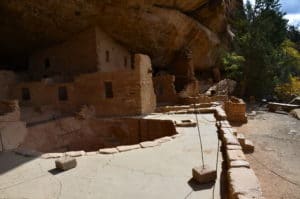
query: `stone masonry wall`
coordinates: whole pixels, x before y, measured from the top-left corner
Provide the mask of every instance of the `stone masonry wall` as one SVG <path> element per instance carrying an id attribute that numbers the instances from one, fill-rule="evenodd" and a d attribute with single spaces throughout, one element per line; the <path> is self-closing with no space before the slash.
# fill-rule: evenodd
<path id="1" fill-rule="evenodd" d="M 175 84 L 175 76 L 167 74 L 165 75 L 160 75 L 153 78 L 154 86 L 157 98 L 157 102 L 160 103 L 177 103 L 178 99 L 177 93 L 176 92 L 174 82 Z"/>
<path id="2" fill-rule="evenodd" d="M 37 125 L 28 128 L 28 134 L 20 147 L 21 148 L 31 149 L 42 152 L 61 152 L 77 150 L 93 151 L 98 150 L 101 148 L 114 147 L 122 145 L 130 145 L 149 140 L 153 140 L 160 137 L 169 136 L 176 134 L 176 130 L 172 121 L 166 120 L 152 120 L 135 118 L 103 119 L 91 118 L 87 120 L 78 120 L 73 117 L 69 117 Z"/>
<path id="3" fill-rule="evenodd" d="M 17 78 L 14 72 L 10 71 L 2 70 L 0 72 L 0 100 L 7 100 L 11 94 L 11 90 L 13 86 L 17 83 Z"/>
<path id="4" fill-rule="evenodd" d="M 75 82 L 63 83 L 31 82 L 24 82 L 17 85 L 13 97 L 20 100 L 22 105 L 35 106 L 52 105 L 60 110 L 73 113 L 79 110 L 80 107 L 84 105 L 91 105 L 95 107 L 96 112 L 96 116 L 108 116 L 131 115 L 136 115 L 153 112 L 156 106 L 156 99 L 153 88 L 151 68 L 151 62 L 148 56 L 137 54 L 135 57 L 134 69 L 125 71 L 115 72 L 100 72 L 87 74 L 83 74 L 75 78 Z M 63 100 L 59 99 L 59 94 L 58 89 L 61 87 L 65 87 L 67 94 L 67 99 Z M 22 89 L 27 88 L 30 93 L 30 99 L 26 100 L 22 99 Z M 109 92 L 105 86 L 106 83 L 111 84 L 111 89 Z M 113 96 L 106 96 L 107 92 L 111 95 Z"/>
<path id="5" fill-rule="evenodd" d="M 89 29 L 77 35 L 65 42 L 34 53 L 29 59 L 29 70 L 33 78 L 38 80 L 46 76 L 60 75 L 64 76 L 69 75 L 78 75 L 82 73 L 92 72 L 96 71 L 97 62 L 95 29 Z M 44 65 L 48 62 L 48 66 Z"/>

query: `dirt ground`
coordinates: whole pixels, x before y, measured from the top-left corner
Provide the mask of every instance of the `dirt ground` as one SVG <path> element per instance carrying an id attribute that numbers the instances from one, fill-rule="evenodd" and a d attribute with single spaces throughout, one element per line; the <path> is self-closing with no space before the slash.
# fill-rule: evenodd
<path id="1" fill-rule="evenodd" d="M 247 158 L 260 181 L 264 195 L 268 199 L 300 199 L 300 121 L 287 114 L 266 112 L 265 110 L 256 110 L 256 115 L 249 118 L 248 123 L 236 128 L 238 129 L 238 132 L 244 133 L 246 137 L 253 141 L 255 148 L 255 152 L 246 156 Z"/>

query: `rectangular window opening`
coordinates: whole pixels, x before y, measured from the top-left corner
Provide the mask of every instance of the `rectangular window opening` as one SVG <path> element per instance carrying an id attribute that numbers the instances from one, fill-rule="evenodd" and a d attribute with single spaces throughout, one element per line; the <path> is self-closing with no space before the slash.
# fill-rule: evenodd
<path id="1" fill-rule="evenodd" d="M 30 101 L 31 100 L 31 96 L 29 88 L 22 88 L 22 100 L 25 101 Z"/>
<path id="2" fill-rule="evenodd" d="M 112 82 L 104 82 L 105 92 L 105 98 L 113 98 L 113 93 Z"/>
<path id="3" fill-rule="evenodd" d="M 128 64 L 127 61 L 128 61 L 126 55 L 124 58 L 124 66 L 126 69 Z"/>
<path id="4" fill-rule="evenodd" d="M 131 68 L 133 71 L 135 67 L 134 66 L 135 62 L 134 64 L 134 55 L 132 55 L 131 58 Z"/>
<path id="5" fill-rule="evenodd" d="M 68 100 L 68 96 L 67 89 L 65 86 L 60 87 L 58 88 L 58 92 L 59 100 L 62 101 L 67 101 Z"/>
<path id="6" fill-rule="evenodd" d="M 110 52 L 108 51 L 106 51 L 106 62 L 109 62 L 110 60 Z"/>

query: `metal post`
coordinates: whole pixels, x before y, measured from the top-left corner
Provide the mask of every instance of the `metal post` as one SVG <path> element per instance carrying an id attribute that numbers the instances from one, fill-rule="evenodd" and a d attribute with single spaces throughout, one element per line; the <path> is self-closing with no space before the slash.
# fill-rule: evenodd
<path id="1" fill-rule="evenodd" d="M 204 168 L 204 159 L 203 148 L 201 136 L 199 124 L 198 119 L 196 108 L 196 104 L 194 104 L 194 109 L 196 120 L 198 132 L 199 139 L 200 143 L 201 151 L 202 164 L 203 170 Z"/>

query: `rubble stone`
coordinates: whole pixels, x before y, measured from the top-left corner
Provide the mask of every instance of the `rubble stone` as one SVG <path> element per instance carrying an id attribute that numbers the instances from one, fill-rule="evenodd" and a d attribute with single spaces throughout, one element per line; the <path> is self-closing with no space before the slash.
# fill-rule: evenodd
<path id="1" fill-rule="evenodd" d="M 55 158 L 59 158 L 64 156 L 64 154 L 62 153 L 46 153 L 41 156 L 41 157 L 45 159 Z"/>
<path id="2" fill-rule="evenodd" d="M 123 152 L 132 150 L 137 149 L 141 148 L 140 147 L 140 145 L 138 144 L 134 145 L 130 145 L 118 146 L 117 149 L 119 152 Z"/>
<path id="3" fill-rule="evenodd" d="M 160 143 L 164 143 L 172 140 L 172 138 L 168 136 L 164 137 L 154 140 Z"/>
<path id="4" fill-rule="evenodd" d="M 85 151 L 68 151 L 70 152 L 66 152 L 66 155 L 71 157 L 75 157 L 84 156 L 85 155 Z"/>
<path id="5" fill-rule="evenodd" d="M 199 183 L 206 183 L 211 182 L 215 180 L 217 176 L 216 170 L 214 169 L 209 168 L 208 166 L 204 166 L 204 169 L 201 165 L 200 167 L 196 167 L 192 169 L 192 171 L 193 179 L 197 181 Z"/>
<path id="6" fill-rule="evenodd" d="M 65 156 L 66 157 L 63 157 L 57 160 L 55 160 L 55 164 L 57 169 L 60 169 L 65 171 L 76 167 L 77 166 L 77 162 L 75 158 L 73 158 Z"/>
<path id="7" fill-rule="evenodd" d="M 230 145 L 226 145 L 226 149 L 229 150 L 242 150 L 242 147 L 239 145 L 232 145 L 228 144 Z"/>
<path id="8" fill-rule="evenodd" d="M 101 154 L 112 154 L 120 152 L 116 149 L 118 148 L 103 148 L 105 149 L 100 149 L 99 152 Z"/>
<path id="9" fill-rule="evenodd" d="M 236 168 L 243 167 L 250 168 L 250 166 L 249 162 L 248 162 L 244 160 L 236 160 L 234 161 L 230 161 L 229 164 L 229 168 Z"/>
<path id="10" fill-rule="evenodd" d="M 262 193 L 259 182 L 253 170 L 248 168 L 230 168 L 228 172 L 229 182 L 229 186 L 231 198 L 235 199 L 238 198 L 242 198 L 261 199 L 262 197 Z"/>
<path id="11" fill-rule="evenodd" d="M 144 141 L 146 142 L 141 142 L 140 145 L 142 148 L 146 148 L 158 146 L 159 144 L 159 142 L 153 141 Z"/>
<path id="12" fill-rule="evenodd" d="M 17 154 L 30 157 L 37 157 L 41 155 L 41 153 L 34 150 L 19 148 L 17 149 L 16 149 L 13 151 Z"/>
<path id="13" fill-rule="evenodd" d="M 246 158 L 242 150 L 226 150 L 227 156 L 227 160 L 228 160 L 227 162 L 239 160 L 246 160 Z"/>

